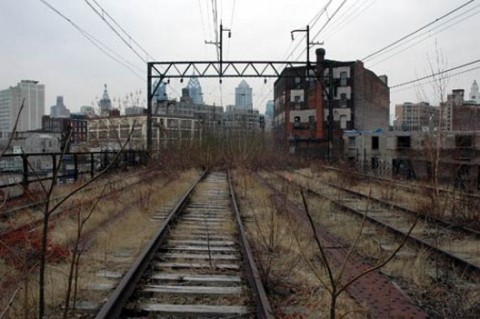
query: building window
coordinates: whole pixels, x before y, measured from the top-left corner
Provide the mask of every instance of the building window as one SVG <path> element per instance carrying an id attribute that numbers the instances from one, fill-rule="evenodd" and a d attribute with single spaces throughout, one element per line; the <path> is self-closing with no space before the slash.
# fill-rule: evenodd
<path id="1" fill-rule="evenodd" d="M 295 80 L 295 84 L 297 88 L 301 85 L 301 78 L 300 77 L 296 77 Z"/>
<path id="2" fill-rule="evenodd" d="M 341 93 L 340 96 L 340 106 L 343 107 L 347 107 L 347 94 L 345 93 Z"/>
<path id="3" fill-rule="evenodd" d="M 355 149 L 356 147 L 356 138 L 354 136 L 350 136 L 348 139 L 348 143 L 349 149 Z"/>
<path id="4" fill-rule="evenodd" d="M 371 160 L 371 168 L 373 169 L 377 169 L 379 166 L 379 162 L 378 158 L 374 157 L 372 157 Z"/>
<path id="5" fill-rule="evenodd" d="M 411 146 L 411 141 L 410 136 L 398 136 L 397 139 L 397 148 L 410 148 Z"/>
<path id="6" fill-rule="evenodd" d="M 300 128 L 300 116 L 295 116 L 294 118 L 294 122 L 293 124 L 294 128 Z"/>
<path id="7" fill-rule="evenodd" d="M 315 116 L 309 116 L 309 127 L 311 131 L 315 131 L 316 127 L 315 122 Z"/>
<path id="8" fill-rule="evenodd" d="M 456 136 L 455 137 L 455 144 L 456 148 L 471 148 L 473 143 L 472 142 L 472 136 L 470 135 L 458 135 Z"/>
<path id="9" fill-rule="evenodd" d="M 377 136 L 372 136 L 372 150 L 378 150 L 379 148 L 379 137 Z"/>
<path id="10" fill-rule="evenodd" d="M 340 72 L 340 86 L 347 86 L 347 72 Z"/>
<path id="11" fill-rule="evenodd" d="M 347 127 L 347 116 L 345 115 L 341 115 L 340 118 L 340 128 L 342 129 L 346 129 Z"/>

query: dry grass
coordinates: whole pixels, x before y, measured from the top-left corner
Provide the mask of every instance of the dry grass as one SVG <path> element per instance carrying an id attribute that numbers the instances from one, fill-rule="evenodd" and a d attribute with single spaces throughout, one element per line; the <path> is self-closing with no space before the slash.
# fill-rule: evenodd
<path id="1" fill-rule="evenodd" d="M 119 210 L 126 209 L 125 214 L 95 233 L 94 245 L 82 255 L 81 260 L 79 284 L 80 292 L 78 297 L 94 301 L 101 301 L 109 291 L 91 291 L 91 283 L 105 283 L 106 279 L 95 276 L 98 270 L 105 269 L 116 271 L 126 271 L 134 258 L 138 254 L 145 243 L 150 239 L 161 221 L 152 222 L 151 217 L 157 207 L 172 205 L 188 187 L 198 175 L 198 171 L 193 170 L 180 173 L 175 182 L 167 184 L 169 177 L 165 176 L 143 185 L 136 185 L 135 189 L 125 190 L 116 198 L 107 198 L 98 205 L 91 218 L 87 223 L 84 233 L 95 229 L 100 225 L 117 214 Z M 58 318 L 61 311 L 68 275 L 69 257 L 65 262 L 50 264 L 47 269 L 47 280 L 46 293 L 48 306 L 51 318 Z M 57 222 L 55 227 L 51 232 L 53 242 L 57 244 L 66 245 L 74 239 L 76 228 L 76 219 L 69 216 Z M 38 276 L 36 272 L 30 276 L 31 285 L 27 303 L 30 317 L 35 315 L 38 287 L 34 286 Z M 9 314 L 11 318 L 22 318 L 22 314 L 25 309 L 25 305 L 22 296 L 18 296 Z M 5 294 L 0 302 L 0 310 L 9 297 Z M 6 273 L 9 277 L 15 273 L 14 269 L 7 267 Z M 89 206 L 84 205 L 84 211 L 80 212 L 84 217 Z M 119 183 L 114 187 L 121 187 Z M 76 200 L 82 202 L 81 198 Z"/>
<path id="2" fill-rule="evenodd" d="M 246 219 L 246 225 L 251 243 L 256 252 L 263 277 L 266 282 L 267 288 L 278 318 L 328 318 L 329 295 L 319 282 L 319 277 L 325 280 L 325 276 L 315 257 L 317 253 L 309 236 L 299 225 L 290 221 L 287 214 L 280 209 L 276 209 L 271 199 L 271 193 L 262 186 L 251 176 L 250 172 L 240 170 L 235 173 L 236 188 L 239 195 L 242 214 Z M 362 307 L 346 295 L 342 295 L 338 304 L 338 313 L 345 314 L 345 318 L 359 318 L 366 317 L 362 312 Z M 285 191 L 292 199 L 295 197 L 294 188 L 287 184 L 276 185 Z M 296 311 L 296 316 L 288 313 Z M 325 208 L 325 204 L 319 207 Z"/>

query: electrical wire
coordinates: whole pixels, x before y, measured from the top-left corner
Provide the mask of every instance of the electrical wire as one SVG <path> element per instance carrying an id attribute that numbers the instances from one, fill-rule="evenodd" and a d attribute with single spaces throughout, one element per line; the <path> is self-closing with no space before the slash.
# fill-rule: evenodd
<path id="1" fill-rule="evenodd" d="M 419 41 L 415 42 L 407 47 L 388 56 L 379 61 L 378 61 L 371 65 L 369 64 L 370 67 L 373 67 L 409 49 L 434 36 L 452 27 L 457 25 L 462 22 L 480 13 L 480 10 L 472 12 L 471 11 L 462 13 L 440 25 L 434 27 L 434 28 L 427 30 L 423 33 L 418 35 L 413 38 L 408 40 L 402 44 L 396 47 L 392 47 L 378 56 L 382 56 L 388 53 L 396 50 L 400 48 L 400 47 L 420 38 L 422 38 Z M 432 32 L 448 23 L 453 21 L 465 15 L 466 14 L 470 14 L 459 21 L 456 21 L 437 31 L 433 33 Z M 478 5 L 472 9 L 480 8 L 480 5 Z M 372 58 L 375 59 L 376 57 Z"/>
<path id="2" fill-rule="evenodd" d="M 128 69 L 138 77 L 144 81 L 145 81 L 145 77 L 140 75 L 133 69 L 136 68 L 139 70 L 144 71 L 130 63 L 130 62 L 119 55 L 113 50 L 111 49 L 102 42 L 75 23 L 72 20 L 62 13 L 52 5 L 45 0 L 39 0 L 41 2 L 58 15 L 67 21 L 79 32 L 93 45 L 103 53 L 109 57 L 116 62 L 120 64 Z"/>
<path id="3" fill-rule="evenodd" d="M 465 3 L 447 13 L 436 19 L 430 22 L 414 31 L 391 43 L 388 45 L 366 56 L 366 57 L 360 60 L 365 61 L 366 61 L 395 45 L 424 30 L 434 24 L 440 21 L 454 13 L 469 5 L 470 4 L 476 0 L 470 0 Z"/>
<path id="4" fill-rule="evenodd" d="M 370 0 L 366 0 L 363 2 L 357 2 L 349 8 L 350 13 L 346 14 L 342 20 L 337 20 L 338 22 L 330 27 L 325 33 L 321 40 L 326 41 L 334 35 L 340 31 L 349 24 L 353 22 L 354 20 L 360 16 L 374 4 L 377 0 L 372 0 L 368 2 Z M 356 8 L 354 8 L 357 3 L 361 4 Z"/>
<path id="5" fill-rule="evenodd" d="M 101 8 L 102 12 L 102 13 L 100 13 L 89 1 L 90 0 L 84 0 L 85 2 L 110 28 L 122 41 L 125 45 L 133 51 L 135 55 L 136 55 L 143 61 L 141 62 L 147 63 L 147 60 L 135 49 L 133 47 L 113 26 L 105 17 L 105 14 L 101 14 L 105 12 L 107 17 L 110 17 L 102 7 L 94 0 L 97 5 Z M 121 27 L 119 28 L 123 30 Z M 130 36 L 128 37 L 132 39 Z"/>
<path id="6" fill-rule="evenodd" d="M 431 78 L 440 75 L 456 70 L 472 65 L 478 63 L 480 63 L 480 59 L 478 60 L 477 60 L 460 65 L 449 69 L 437 72 L 435 72 L 429 75 L 419 78 L 409 81 L 391 86 L 390 85 L 390 89 L 395 89 L 395 88 L 404 86 L 422 81 L 423 80 Z"/>
<path id="7" fill-rule="evenodd" d="M 395 89 L 390 93 L 396 93 L 408 90 L 414 88 L 420 87 L 429 84 L 434 83 L 438 80 L 433 80 L 426 82 L 417 84 L 414 86 L 410 86 L 405 88 L 399 89 Z M 448 74 L 448 77 L 451 78 L 470 72 L 480 69 L 480 66 L 472 68 L 463 71 L 451 74 Z"/>

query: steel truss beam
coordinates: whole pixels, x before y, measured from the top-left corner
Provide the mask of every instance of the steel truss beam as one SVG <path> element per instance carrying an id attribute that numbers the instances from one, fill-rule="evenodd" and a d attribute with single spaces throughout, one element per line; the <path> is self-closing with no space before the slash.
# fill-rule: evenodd
<path id="1" fill-rule="evenodd" d="M 275 78 L 280 77 L 284 68 L 292 68 L 306 66 L 307 62 L 277 61 L 225 61 L 221 62 L 215 61 L 198 61 L 196 62 L 149 62 L 148 67 L 153 69 L 152 76 L 153 79 L 184 78 L 198 77 L 209 78 L 231 78 L 246 77 Z"/>

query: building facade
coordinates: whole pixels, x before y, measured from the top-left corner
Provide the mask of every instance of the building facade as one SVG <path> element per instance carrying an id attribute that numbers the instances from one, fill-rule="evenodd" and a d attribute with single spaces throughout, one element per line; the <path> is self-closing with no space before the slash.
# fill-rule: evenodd
<path id="1" fill-rule="evenodd" d="M 126 149 L 137 150 L 145 150 L 147 143 L 147 115 L 137 115 L 133 116 L 124 116 L 114 117 L 92 118 L 89 120 L 88 139 L 89 146 L 105 150 L 119 150 L 131 134 L 131 137 Z M 159 149 L 173 143 L 190 143 L 201 138 L 203 130 L 203 125 L 200 119 L 153 115 L 152 145 L 154 149 Z"/>
<path id="2" fill-rule="evenodd" d="M 252 89 L 245 80 L 242 80 L 239 85 L 235 88 L 235 106 L 239 109 L 248 110 L 253 110 Z"/>
<path id="3" fill-rule="evenodd" d="M 17 131 L 20 132 L 41 129 L 41 119 L 44 114 L 45 104 L 45 86 L 37 81 L 23 80 L 16 86 L 0 91 L 0 131 L 2 135 L 1 138 L 8 138 L 9 133 L 13 130 L 17 116 L 20 110 L 22 103 L 24 103 L 24 107 L 20 115 L 17 126 Z"/>
<path id="4" fill-rule="evenodd" d="M 405 102 L 405 103 L 395 105 L 395 119 L 393 123 L 395 130 L 408 131 L 418 131 L 416 130 L 431 131 L 439 126 L 439 107 L 433 106 L 426 102 L 415 103 Z"/>
<path id="5" fill-rule="evenodd" d="M 69 118 L 70 116 L 70 112 L 66 106 L 64 105 L 64 101 L 63 96 L 57 96 L 56 104 L 50 107 L 50 117 L 55 118 Z"/>
<path id="6" fill-rule="evenodd" d="M 361 61 L 350 61 L 344 62 L 325 59 L 325 50 L 318 48 L 316 65 L 305 66 L 285 69 L 274 85 L 275 108 L 273 123 L 275 138 L 279 144 L 289 147 L 291 154 L 305 151 L 324 154 L 331 150 L 324 150 L 330 138 L 333 150 L 340 156 L 343 148 L 343 132 L 347 130 L 370 131 L 387 129 L 389 125 L 389 90 L 386 76 L 377 76 L 372 71 L 365 69 Z M 330 119 L 330 109 L 333 114 Z"/>
<path id="7" fill-rule="evenodd" d="M 480 129 L 480 104 L 477 104 L 472 101 L 464 101 L 464 89 L 455 89 L 447 97 L 447 101 L 440 104 L 442 121 L 441 124 L 443 130 L 450 131 L 475 131 Z"/>

